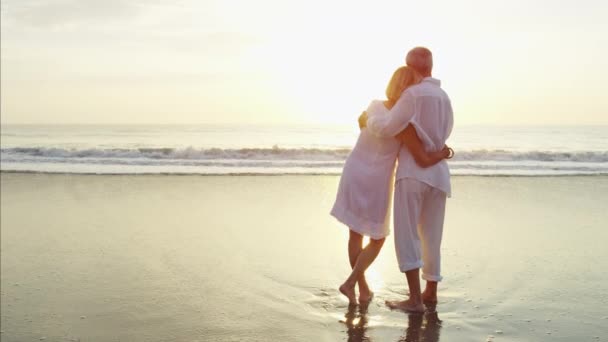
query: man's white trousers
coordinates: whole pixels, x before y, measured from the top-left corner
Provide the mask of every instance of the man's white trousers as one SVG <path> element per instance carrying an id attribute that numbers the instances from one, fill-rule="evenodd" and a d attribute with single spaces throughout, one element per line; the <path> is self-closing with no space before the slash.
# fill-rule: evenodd
<path id="1" fill-rule="evenodd" d="M 396 253 L 401 272 L 422 268 L 422 278 L 429 281 L 441 281 L 441 257 L 440 252 L 446 204 L 446 193 L 425 183 L 409 178 L 398 179 L 395 185 L 394 200 L 394 234 Z"/>

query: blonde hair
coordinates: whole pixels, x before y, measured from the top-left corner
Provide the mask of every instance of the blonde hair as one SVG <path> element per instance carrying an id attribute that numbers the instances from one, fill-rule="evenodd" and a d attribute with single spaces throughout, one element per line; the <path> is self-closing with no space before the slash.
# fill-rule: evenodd
<path id="1" fill-rule="evenodd" d="M 402 66 L 395 71 L 386 89 L 386 95 L 390 106 L 394 105 L 401 95 L 404 90 L 413 85 L 418 83 L 422 80 L 422 76 L 416 71 L 411 67 L 406 66 Z"/>

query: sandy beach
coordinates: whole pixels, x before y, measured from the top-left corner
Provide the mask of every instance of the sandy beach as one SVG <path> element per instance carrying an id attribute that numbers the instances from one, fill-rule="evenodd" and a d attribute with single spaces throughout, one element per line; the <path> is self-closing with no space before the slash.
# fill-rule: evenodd
<path id="1" fill-rule="evenodd" d="M 367 275 L 377 295 L 367 311 L 351 310 L 336 288 L 350 271 L 346 252 L 347 230 L 329 215 L 339 178 L 332 176 L 116 176 L 1 173 L 1 341 L 8 341 L 207 341 L 608 341 L 608 250 L 605 246 L 608 239 L 608 177 L 453 177 L 453 198 L 448 200 L 443 248 L 444 281 L 440 285 L 438 306 L 421 316 L 387 310 L 383 300 L 403 298 L 406 288 L 403 274 L 398 273 L 391 236 Z"/>

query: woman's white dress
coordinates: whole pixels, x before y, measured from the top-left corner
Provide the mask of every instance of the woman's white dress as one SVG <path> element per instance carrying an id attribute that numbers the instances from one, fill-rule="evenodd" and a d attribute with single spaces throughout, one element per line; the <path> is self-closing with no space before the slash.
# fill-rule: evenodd
<path id="1" fill-rule="evenodd" d="M 335 203 L 330 214 L 357 233 L 376 239 L 384 238 L 390 234 L 390 209 L 394 177 L 395 164 L 401 144 L 395 137 L 384 138 L 373 135 L 368 129 L 362 128 L 356 144 L 346 161 L 340 181 Z M 373 100 L 367 110 L 368 117 L 379 115 L 388 115 L 389 111 L 381 100 Z"/>

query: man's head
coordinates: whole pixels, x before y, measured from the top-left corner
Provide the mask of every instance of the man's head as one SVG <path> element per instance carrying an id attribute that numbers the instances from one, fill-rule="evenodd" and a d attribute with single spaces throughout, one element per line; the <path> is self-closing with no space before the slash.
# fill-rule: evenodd
<path id="1" fill-rule="evenodd" d="M 409 51 L 406 57 L 406 64 L 414 69 L 420 73 L 423 77 L 427 77 L 431 76 L 433 64 L 433 60 L 431 51 L 424 47 L 415 47 Z"/>

